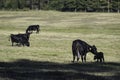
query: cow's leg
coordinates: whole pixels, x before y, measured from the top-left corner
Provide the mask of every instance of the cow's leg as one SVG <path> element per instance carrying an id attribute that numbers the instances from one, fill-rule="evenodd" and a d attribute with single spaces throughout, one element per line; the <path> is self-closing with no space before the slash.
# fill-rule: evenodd
<path id="1" fill-rule="evenodd" d="M 102 59 L 104 63 L 104 58 L 102 58 Z"/>
<path id="2" fill-rule="evenodd" d="M 104 61 L 104 56 L 102 59 L 103 63 Z"/>
<path id="3" fill-rule="evenodd" d="M 24 47 L 25 44 L 23 43 L 20 44 Z"/>
<path id="4" fill-rule="evenodd" d="M 22 44 L 23 46 L 24 48 L 24 44 Z"/>
<path id="5" fill-rule="evenodd" d="M 12 41 L 12 45 L 13 47 L 13 43 Z"/>
<path id="6" fill-rule="evenodd" d="M 78 50 L 77 55 L 77 63 L 79 60 L 80 56 L 80 52 Z"/>
<path id="7" fill-rule="evenodd" d="M 83 55 L 81 55 L 81 59 L 83 63 Z"/>
<path id="8" fill-rule="evenodd" d="M 73 62 L 74 63 L 76 55 L 74 54 L 76 54 L 73 48 L 74 47 L 72 47 L 73 59 L 72 63 Z"/>
<path id="9" fill-rule="evenodd" d="M 77 57 L 77 63 L 79 61 L 79 57 Z"/>
<path id="10" fill-rule="evenodd" d="M 86 63 L 86 55 L 84 55 L 84 60 Z"/>
<path id="11" fill-rule="evenodd" d="M 12 42 L 12 46 L 14 46 L 14 42 Z"/>
<path id="12" fill-rule="evenodd" d="M 72 60 L 73 64 L 75 60 L 75 56 L 73 56 L 73 62 Z"/>
<path id="13" fill-rule="evenodd" d="M 102 62 L 102 59 L 100 57 L 100 62 Z"/>
<path id="14" fill-rule="evenodd" d="M 36 32 L 37 33 L 39 33 L 37 29 Z"/>
<path id="15" fill-rule="evenodd" d="M 37 29 L 36 33 L 39 33 L 39 29 Z"/>
<path id="16" fill-rule="evenodd" d="M 99 59 L 97 59 L 97 62 L 99 62 Z"/>

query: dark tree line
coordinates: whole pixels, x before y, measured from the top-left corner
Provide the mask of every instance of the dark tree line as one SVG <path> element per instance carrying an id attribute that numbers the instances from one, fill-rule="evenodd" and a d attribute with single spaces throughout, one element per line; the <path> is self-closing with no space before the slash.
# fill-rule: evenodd
<path id="1" fill-rule="evenodd" d="M 3 10 L 1 9 L 6 10 L 18 10 L 16 9 L 20 10 L 19 9 L 23 10 L 27 9 L 29 10 L 30 8 L 30 10 L 34 9 L 43 10 L 51 10 L 66 11 L 80 11 L 84 12 L 82 11 L 87 12 L 119 12 L 120 8 L 120 0 L 0 0 L 0 9 Z"/>

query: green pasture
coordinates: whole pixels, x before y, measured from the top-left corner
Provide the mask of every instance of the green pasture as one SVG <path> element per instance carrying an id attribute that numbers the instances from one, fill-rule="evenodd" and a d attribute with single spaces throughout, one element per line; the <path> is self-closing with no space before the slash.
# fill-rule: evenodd
<path id="1" fill-rule="evenodd" d="M 47 11 L 0 11 L 0 79 L 3 80 L 48 80 L 57 80 L 89 80 L 89 78 L 93 78 L 90 80 L 115 80 L 119 78 L 120 72 L 120 14 L 118 13 L 91 13 L 67 12 Z M 104 52 L 105 59 L 105 63 L 97 63 L 93 60 L 93 56 L 95 56 L 91 53 L 87 53 L 87 63 L 81 63 L 81 59 L 78 63 L 74 63 L 76 64 L 71 63 L 72 59 L 72 49 L 71 51 L 72 41 L 76 39 L 80 39 L 85 41 L 89 44 L 92 45 L 96 45 L 96 46 L 99 52 L 100 51 Z M 30 47 L 26 47 L 11 46 L 11 42 L 9 40 L 10 33 L 11 34 L 25 33 L 26 28 L 30 25 L 32 25 L 33 24 L 39 24 L 41 30 L 39 34 L 34 33 L 30 35 Z M 79 75 L 84 75 L 82 76 L 77 76 Z M 44 76 L 47 75 L 47 77 Z M 39 76 L 41 75 L 42 77 Z"/>

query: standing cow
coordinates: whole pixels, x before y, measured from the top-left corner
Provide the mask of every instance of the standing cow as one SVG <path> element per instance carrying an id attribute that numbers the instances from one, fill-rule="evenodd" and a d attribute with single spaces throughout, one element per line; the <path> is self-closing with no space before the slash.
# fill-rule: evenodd
<path id="1" fill-rule="evenodd" d="M 80 56 L 82 61 L 82 62 L 86 62 L 86 55 L 88 52 L 92 52 L 94 55 L 96 53 L 97 49 L 94 45 L 92 46 L 91 46 L 85 42 L 81 40 L 77 39 L 78 40 L 74 40 L 72 44 L 72 48 L 73 58 L 73 63 L 75 61 L 75 57 L 77 57 L 77 61 L 79 61 Z"/>
<path id="2" fill-rule="evenodd" d="M 17 44 L 25 46 L 26 44 L 26 46 L 30 46 L 29 39 L 30 33 L 27 33 L 23 34 L 11 34 L 10 37 L 12 45 L 12 47 L 14 43 L 18 43 Z"/>
<path id="3" fill-rule="evenodd" d="M 36 31 L 36 33 L 39 33 L 40 29 L 40 26 L 38 25 L 31 25 L 26 29 L 26 33 L 30 33 L 34 31 Z"/>
<path id="4" fill-rule="evenodd" d="M 29 40 L 29 38 L 31 33 L 24 33 L 22 34 L 20 33 L 16 35 L 18 35 L 18 36 L 23 38 L 27 40 L 28 42 Z"/>

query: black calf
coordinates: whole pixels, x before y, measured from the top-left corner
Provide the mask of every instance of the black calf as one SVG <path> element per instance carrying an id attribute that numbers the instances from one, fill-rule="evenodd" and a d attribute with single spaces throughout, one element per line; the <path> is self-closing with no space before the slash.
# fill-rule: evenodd
<path id="1" fill-rule="evenodd" d="M 97 62 L 104 62 L 104 53 L 102 52 L 97 52 L 94 57 L 94 60 L 98 59 L 97 60 Z"/>

